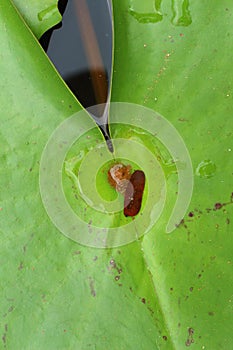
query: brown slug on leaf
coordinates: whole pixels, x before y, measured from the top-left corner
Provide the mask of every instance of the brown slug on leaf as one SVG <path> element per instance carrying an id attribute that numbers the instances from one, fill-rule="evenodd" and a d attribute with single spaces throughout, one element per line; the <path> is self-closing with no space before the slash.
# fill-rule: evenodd
<path id="1" fill-rule="evenodd" d="M 140 170 L 136 170 L 132 175 L 131 172 L 131 165 L 125 165 L 118 163 L 111 167 L 108 173 L 108 181 L 110 185 L 116 189 L 116 191 L 124 195 L 124 214 L 126 217 L 130 216 L 132 217 L 138 214 L 140 210 L 145 184 L 145 176 L 144 172 Z"/>
<path id="2" fill-rule="evenodd" d="M 136 170 L 131 176 L 124 195 L 124 214 L 126 217 L 129 216 L 136 216 L 140 210 L 141 206 L 142 200 L 145 184 L 145 176 L 144 172 L 140 170 Z"/>

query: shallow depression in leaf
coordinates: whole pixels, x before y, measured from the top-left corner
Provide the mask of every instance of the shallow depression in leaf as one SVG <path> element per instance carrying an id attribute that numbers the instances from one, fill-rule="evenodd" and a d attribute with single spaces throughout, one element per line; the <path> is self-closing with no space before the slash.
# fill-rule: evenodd
<path id="1" fill-rule="evenodd" d="M 142 168 L 137 162 L 131 160 L 127 157 L 124 158 L 120 157 L 115 158 L 108 150 L 105 143 L 101 143 L 97 147 L 95 155 L 95 162 L 91 161 L 88 157 L 92 157 L 91 152 L 95 152 L 93 146 L 98 141 L 95 139 L 96 131 L 94 130 L 85 135 L 74 144 L 67 155 L 65 162 L 63 178 L 66 198 L 74 211 L 77 215 L 81 215 L 82 219 L 86 222 L 95 225 L 102 227 L 116 227 L 124 225 L 132 221 L 132 218 L 126 218 L 123 213 L 124 203 L 124 196 L 120 194 L 110 184 L 108 180 L 108 173 L 112 166 L 118 163 L 131 166 L 132 172 Z M 146 183 L 145 191 L 142 203 L 141 216 L 148 196 L 148 184 Z M 125 128 L 126 135 L 129 128 Z M 154 204 L 156 204 L 156 197 L 154 197 Z M 120 124 L 118 129 L 121 129 Z"/>
<path id="2" fill-rule="evenodd" d="M 100 168 L 97 173 L 96 180 L 96 186 L 100 196 L 105 200 L 110 201 L 115 200 L 118 196 L 117 192 L 113 185 L 109 186 L 109 179 L 108 181 L 108 185 L 106 184 L 106 180 L 109 176 L 108 174 L 111 168 L 116 164 L 122 164 L 126 166 L 131 166 L 132 169 L 138 169 L 138 165 L 134 163 L 121 158 L 122 159 L 115 159 L 107 162 L 102 166 Z"/>
<path id="3" fill-rule="evenodd" d="M 165 118 L 151 110 L 138 105 L 123 103 L 111 103 L 110 114 L 111 125 L 110 123 L 114 153 L 110 152 L 97 127 L 93 126 L 93 121 L 87 118 L 86 111 L 75 114 L 61 123 L 51 136 L 44 150 L 40 166 L 40 187 L 43 201 L 46 209 L 53 222 L 64 234 L 77 241 L 91 242 L 96 246 L 112 246 L 114 239 L 114 246 L 125 244 L 137 239 L 150 231 L 160 217 L 166 202 L 170 204 L 165 212 L 171 214 L 164 222 L 168 232 L 174 231 L 183 216 L 189 202 L 192 191 L 192 167 L 188 153 L 184 143 L 178 132 Z M 119 192 L 118 197 L 111 201 L 105 200 L 100 194 L 110 187 L 107 173 L 96 189 L 98 173 L 109 161 L 115 162 L 120 160 L 126 165 L 131 165 L 134 174 L 145 174 L 145 190 L 141 193 L 139 183 L 135 182 L 135 192 L 128 191 L 124 198 Z M 167 181 L 172 183 L 176 199 L 168 202 L 166 190 Z M 133 210 L 134 216 L 126 214 L 126 206 L 136 204 L 139 210 Z M 168 209 L 173 204 L 173 210 Z M 173 170 L 177 167 L 177 172 Z M 142 172 L 134 173 L 138 170 Z"/>

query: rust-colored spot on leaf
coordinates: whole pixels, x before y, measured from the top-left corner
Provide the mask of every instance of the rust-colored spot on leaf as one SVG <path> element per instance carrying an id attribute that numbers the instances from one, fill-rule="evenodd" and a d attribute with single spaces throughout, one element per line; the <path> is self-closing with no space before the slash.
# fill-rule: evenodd
<path id="1" fill-rule="evenodd" d="M 96 296 L 96 292 L 94 286 L 94 280 L 91 278 L 89 278 L 89 283 L 91 294 L 94 298 Z"/>
<path id="2" fill-rule="evenodd" d="M 18 270 L 22 270 L 23 268 L 23 262 L 20 262 L 19 267 L 18 265 Z"/>
<path id="3" fill-rule="evenodd" d="M 194 343 L 193 335 L 194 333 L 194 329 L 190 327 L 189 329 L 188 327 L 188 337 L 185 343 L 186 346 L 190 346 L 193 342 Z"/>
<path id="4" fill-rule="evenodd" d="M 223 204 L 222 204 L 218 202 L 217 204 L 216 202 L 214 208 L 215 206 L 215 210 L 218 210 L 222 208 L 223 206 Z"/>

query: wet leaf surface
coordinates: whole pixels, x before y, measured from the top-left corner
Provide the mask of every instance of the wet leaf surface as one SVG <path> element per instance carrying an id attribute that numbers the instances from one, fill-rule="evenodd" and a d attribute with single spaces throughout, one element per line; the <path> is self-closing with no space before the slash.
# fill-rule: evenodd
<path id="1" fill-rule="evenodd" d="M 64 237 L 50 221 L 43 207 L 39 192 L 39 163 L 43 149 L 51 133 L 63 120 L 82 109 L 53 69 L 46 56 L 8 0 L 0 4 L 0 33 L 2 56 L 0 63 L 1 77 L 1 100 L 0 197 L 1 267 L 1 347 L 8 349 L 64 349 L 68 348 L 91 349 L 184 349 L 188 346 L 194 349 L 223 349 L 231 347 L 232 301 L 232 173 L 232 73 L 229 49 L 232 45 L 231 27 L 232 1 L 223 1 L 210 10 L 208 2 L 181 2 L 162 1 L 159 11 L 163 20 L 143 23 L 144 13 L 151 13 L 153 6 L 147 1 L 144 10 L 137 1 L 114 1 L 115 31 L 115 59 L 112 100 L 138 103 L 158 111 L 175 126 L 185 141 L 193 161 L 195 182 L 193 196 L 187 214 L 175 231 L 169 235 L 164 232 L 174 201 L 177 176 L 170 176 L 167 182 L 169 198 L 162 216 L 154 229 L 142 239 L 126 246 L 113 249 L 96 249 L 82 246 Z M 119 130 L 113 127 L 111 135 L 127 135 L 128 129 Z M 96 127 L 96 139 L 103 139 Z M 174 13 L 174 2 L 181 14 Z"/>
<path id="2" fill-rule="evenodd" d="M 183 349 L 189 346 L 196 349 L 219 348 L 228 348 L 231 343 L 230 329 L 226 326 L 232 322 L 232 298 L 231 287 L 233 279 L 232 270 L 232 224 L 231 219 L 233 210 L 232 199 L 232 160 L 233 144 L 232 131 L 233 127 L 232 112 L 232 73 L 229 49 L 233 44 L 231 32 L 231 18 L 233 9 L 231 1 L 218 2 L 211 11 L 207 2 L 183 1 L 162 1 L 153 8 L 154 1 L 148 1 L 143 5 L 136 1 L 114 1 L 116 50 L 112 92 L 112 100 L 138 103 L 155 110 L 169 120 L 177 129 L 184 140 L 190 153 L 194 169 L 194 188 L 192 200 L 186 216 L 177 229 L 170 235 L 165 234 L 164 228 L 171 205 L 168 200 L 161 220 L 152 232 L 145 236 L 142 242 L 142 248 L 146 265 L 151 273 L 156 291 L 155 295 L 163 311 L 164 320 L 175 349 Z M 174 182 L 167 180 L 168 193 L 174 192 Z M 154 21 L 160 15 L 159 22 Z"/>

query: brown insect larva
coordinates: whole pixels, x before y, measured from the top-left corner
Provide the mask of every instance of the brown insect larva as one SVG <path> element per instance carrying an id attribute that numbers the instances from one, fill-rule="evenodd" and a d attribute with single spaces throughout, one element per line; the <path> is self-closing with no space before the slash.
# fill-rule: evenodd
<path id="1" fill-rule="evenodd" d="M 131 166 L 129 165 L 126 166 L 120 163 L 118 163 L 111 167 L 109 171 L 108 172 L 108 180 L 109 184 L 122 194 L 124 194 L 125 191 L 129 180 L 131 176 Z"/>
<path id="2" fill-rule="evenodd" d="M 128 184 L 126 188 L 124 199 L 124 214 L 126 217 L 129 216 L 133 216 L 137 215 L 140 210 L 142 201 L 143 193 L 145 185 L 145 176 L 144 172 L 140 170 L 136 170 L 131 176 Z"/>

